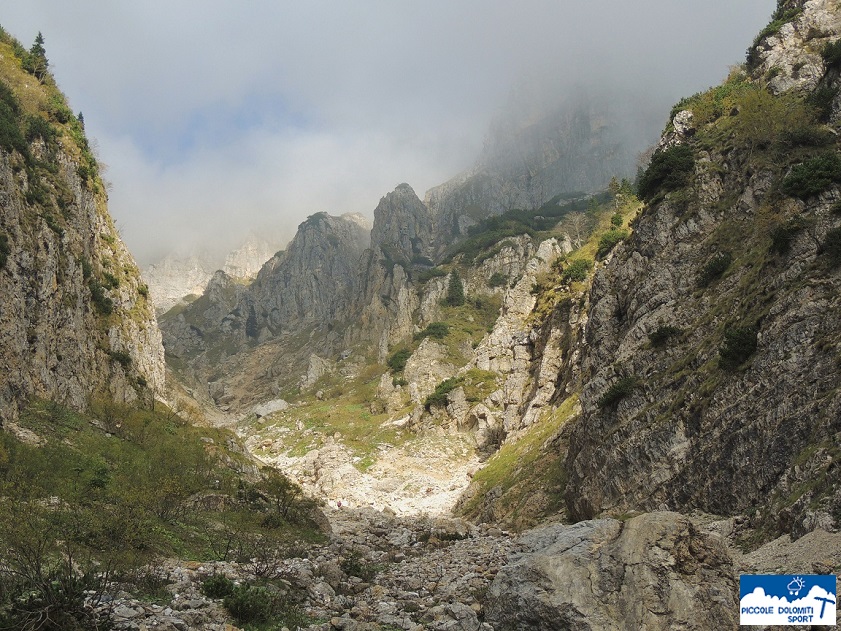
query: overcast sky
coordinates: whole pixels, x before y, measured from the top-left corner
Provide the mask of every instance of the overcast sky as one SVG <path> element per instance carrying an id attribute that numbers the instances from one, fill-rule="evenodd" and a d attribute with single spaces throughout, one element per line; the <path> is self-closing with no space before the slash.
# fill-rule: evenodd
<path id="1" fill-rule="evenodd" d="M 721 81 L 771 15 L 776 0 L 588 0 L 447 0 L 405 1 L 151 0 L 30 0 L 8 3 L 0 12 L 0 24 L 27 47 L 41 30 L 52 70 L 74 110 L 84 112 L 87 131 L 108 169 L 104 177 L 111 182 L 110 212 L 139 263 L 148 264 L 178 244 L 202 243 L 231 248 L 249 232 L 292 235 L 297 224 L 313 212 L 361 212 L 371 217 L 379 198 L 405 180 L 420 194 L 472 165 L 490 121 L 523 76 L 537 77 L 556 89 L 581 83 L 620 82 L 652 98 L 651 107 L 663 108 L 663 124 L 673 101 Z"/>

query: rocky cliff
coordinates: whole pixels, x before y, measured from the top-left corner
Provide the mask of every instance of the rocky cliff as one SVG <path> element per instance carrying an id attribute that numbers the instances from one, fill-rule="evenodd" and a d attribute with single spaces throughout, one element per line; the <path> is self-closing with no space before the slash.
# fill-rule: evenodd
<path id="1" fill-rule="evenodd" d="M 0 286 L 0 417 L 15 419 L 19 405 L 34 396 L 50 399 L 83 409 L 93 396 L 106 396 L 126 401 L 149 396 L 164 386 L 163 349 L 153 310 L 135 263 L 119 237 L 107 212 L 107 197 L 80 121 L 73 115 L 48 73 L 40 80 L 24 71 L 8 36 L 0 41 Z"/>
<path id="2" fill-rule="evenodd" d="M 655 139 L 658 127 L 662 124 L 659 120 L 640 120 L 639 111 L 633 116 L 625 107 L 627 98 L 607 93 L 597 94 L 579 87 L 570 92 L 560 104 L 538 105 L 542 101 L 529 91 L 527 96 L 515 98 L 492 125 L 486 137 L 483 150 L 473 168 L 426 193 L 425 202 L 436 220 L 438 242 L 445 246 L 483 218 L 514 208 L 535 209 L 557 195 L 603 190 L 612 177 L 631 177 L 635 168 L 637 154 Z"/>
<path id="3" fill-rule="evenodd" d="M 838 69 L 833 53 L 841 27 L 838 2 L 781 3 L 774 20 L 749 53 L 748 75 L 732 74 L 726 86 L 681 102 L 677 117 L 690 122 L 689 128 L 669 130 L 641 185 L 650 202 L 635 224 L 634 233 L 594 279 L 583 364 L 582 415 L 571 430 L 566 498 L 572 516 L 579 519 L 614 511 L 697 508 L 720 514 L 750 513 L 754 524 L 770 531 L 802 534 L 817 527 L 836 530 L 841 522 L 837 439 L 841 430 L 839 289 L 840 173 L 831 166 L 823 176 L 820 164 L 839 164 Z M 729 90 L 732 105 L 708 110 Z"/>

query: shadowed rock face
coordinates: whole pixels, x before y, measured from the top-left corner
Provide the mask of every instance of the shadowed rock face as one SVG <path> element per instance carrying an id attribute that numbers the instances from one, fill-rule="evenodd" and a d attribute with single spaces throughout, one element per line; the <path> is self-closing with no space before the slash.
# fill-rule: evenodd
<path id="1" fill-rule="evenodd" d="M 498 631 L 611 630 L 730 629 L 738 624 L 737 586 L 730 557 L 720 541 L 700 532 L 683 516 L 666 512 L 642 515 L 624 522 L 608 519 L 581 522 L 572 526 L 554 525 L 525 533 L 520 541 L 528 551 L 500 570 L 489 591 L 486 618 Z"/>

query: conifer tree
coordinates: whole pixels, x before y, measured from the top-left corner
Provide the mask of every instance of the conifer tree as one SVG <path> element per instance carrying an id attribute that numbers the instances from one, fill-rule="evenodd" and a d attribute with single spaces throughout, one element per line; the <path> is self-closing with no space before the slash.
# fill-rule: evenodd
<path id="1" fill-rule="evenodd" d="M 46 54 L 44 44 L 44 39 L 40 30 L 23 64 L 25 70 L 31 73 L 42 82 L 46 76 L 49 64 Z"/>
<path id="2" fill-rule="evenodd" d="M 457 270 L 454 270 L 450 276 L 447 294 L 445 299 L 445 303 L 450 306 L 459 306 L 465 304 L 465 298 L 463 286 L 460 276 Z"/>

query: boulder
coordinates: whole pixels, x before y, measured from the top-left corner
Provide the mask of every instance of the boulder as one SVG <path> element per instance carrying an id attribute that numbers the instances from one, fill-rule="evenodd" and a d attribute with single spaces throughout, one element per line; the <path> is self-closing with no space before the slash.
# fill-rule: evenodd
<path id="1" fill-rule="evenodd" d="M 590 520 L 571 525 L 553 525 L 526 533 L 522 540 L 528 551 L 500 570 L 489 590 L 486 619 L 498 630 L 587 630 L 730 629 L 738 625 L 738 587 L 731 560 L 721 540 L 701 532 L 685 517 L 670 511 L 642 515 L 624 522 L 613 519 Z"/>

